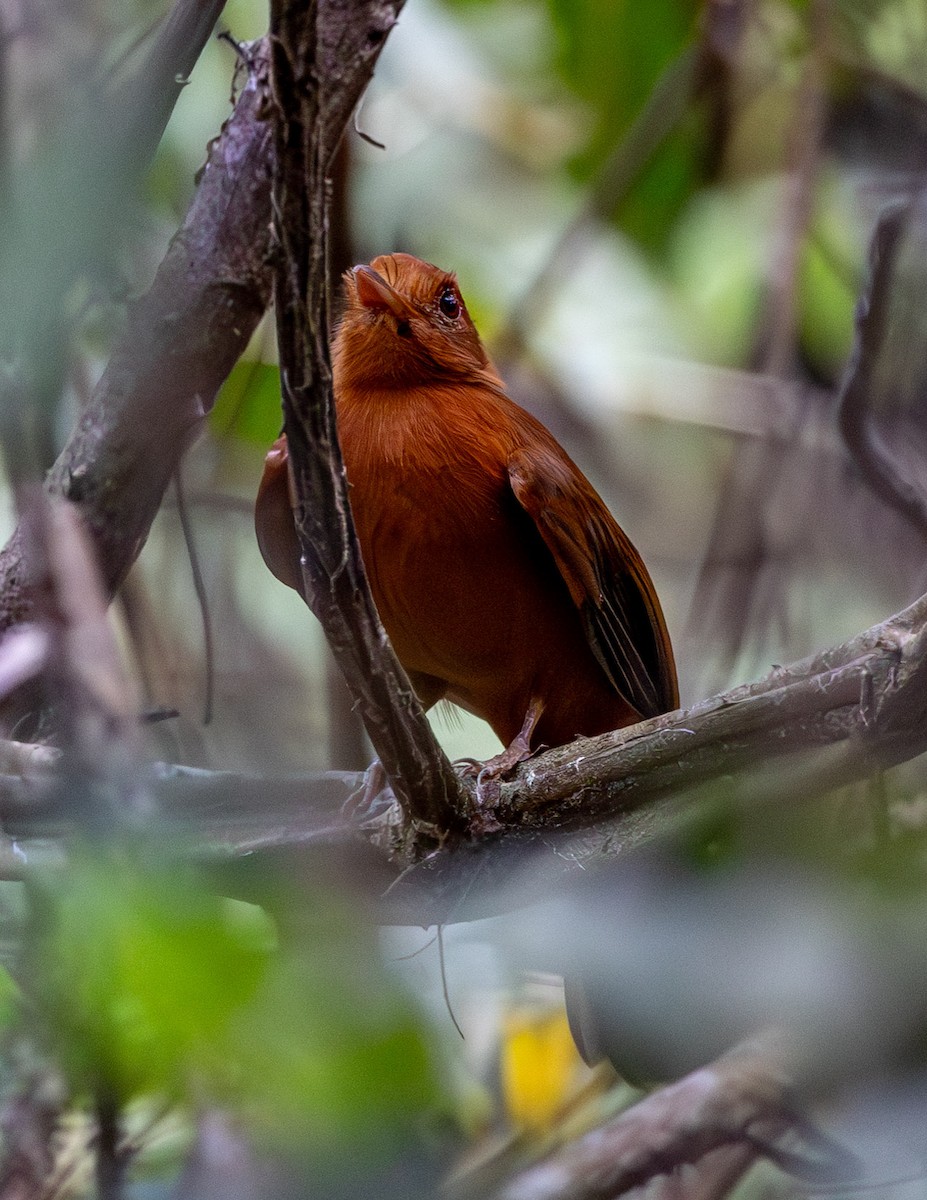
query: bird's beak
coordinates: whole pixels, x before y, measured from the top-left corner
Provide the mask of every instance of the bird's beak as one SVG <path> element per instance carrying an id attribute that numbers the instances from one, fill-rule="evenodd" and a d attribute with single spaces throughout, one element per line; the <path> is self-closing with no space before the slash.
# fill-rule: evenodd
<path id="1" fill-rule="evenodd" d="M 359 265 L 353 268 L 353 275 L 358 303 L 367 308 L 388 310 L 399 320 L 407 320 L 412 314 L 412 308 L 402 296 L 376 271 L 371 266 Z"/>

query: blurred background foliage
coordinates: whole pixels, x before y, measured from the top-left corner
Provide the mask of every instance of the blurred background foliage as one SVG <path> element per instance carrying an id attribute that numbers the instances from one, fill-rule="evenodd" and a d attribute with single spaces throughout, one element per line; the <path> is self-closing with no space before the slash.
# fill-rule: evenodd
<path id="1" fill-rule="evenodd" d="M 927 12 L 921 0 L 408 0 L 356 121 L 382 148 L 349 133 L 336 166 L 335 270 L 401 248 L 458 272 L 468 305 L 519 401 L 542 416 L 594 481 L 651 566 L 676 644 L 684 703 L 832 643 L 885 616 L 924 590 L 923 538 L 868 494 L 849 468 L 833 426 L 834 391 L 847 360 L 869 233 L 880 207 L 919 188 L 927 152 Z M 260 1196 L 267 1149 L 312 1157 L 331 1194 L 358 1194 L 368 1166 L 379 1191 L 407 1196 L 431 1183 L 435 1150 L 489 1145 L 526 1130 L 546 1137 L 576 1086 L 595 1087 L 572 1051 L 554 980 L 514 969 L 505 939 L 479 925 L 447 929 L 445 975 L 433 931 L 376 931 L 370 917 L 330 886 L 303 882 L 295 899 L 284 886 L 262 907 L 218 898 L 209 879 L 109 852 L 78 857 L 66 879 L 39 877 L 26 905 L 18 885 L 0 884 L 0 1021 L 6 1031 L 5 1096 L 30 1095 L 33 1114 L 109 1097 L 124 1106 L 125 1131 L 144 1145 L 132 1196 L 173 1196 L 173 1175 L 187 1162 L 180 1194 L 197 1195 L 195 1173 L 216 1148 L 240 1146 L 222 1111 L 249 1127 L 255 1149 L 224 1194 Z M 151 728 L 152 752 L 173 762 L 254 771 L 363 767 L 366 752 L 309 611 L 264 569 L 252 535 L 251 508 L 264 452 L 281 427 L 273 332 L 266 319 L 225 387 L 183 474 L 215 639 L 215 716 L 203 725 L 205 673 L 201 616 L 173 495 L 118 601 L 115 614 L 150 707 L 180 714 Z M 180 96 L 120 252 L 77 298 L 57 435 L 62 439 L 103 366 L 127 296 L 145 289 L 188 203 L 207 144 L 227 114 L 235 54 L 229 43 L 212 40 Z M 76 87 L 131 63 L 164 5 L 151 1 L 3 0 L 0 10 L 7 47 L 6 129 L 13 157 L 26 162 L 61 120 Z M 919 436 L 927 363 L 923 308 L 923 220 L 917 215 L 900 268 L 890 346 L 876 399 L 902 454 Z M 72 1134 L 59 1139 L 57 1197 L 86 1189 L 87 1126 L 72 1111 Z M 484 725 L 436 713 L 436 730 L 452 755 L 487 755 L 498 747 Z M 229 0 L 220 25 L 241 41 L 262 35 L 268 15 L 259 0 Z M 896 779 L 911 829 L 924 824 L 917 767 Z M 805 829 L 772 840 L 802 858 L 814 836 Z M 853 809 L 861 857 L 872 826 Z M 719 843 L 712 833 L 698 848 L 709 863 Z M 745 859 L 770 837 L 749 832 Z M 24 928 L 31 954 L 24 968 L 18 950 Z"/>

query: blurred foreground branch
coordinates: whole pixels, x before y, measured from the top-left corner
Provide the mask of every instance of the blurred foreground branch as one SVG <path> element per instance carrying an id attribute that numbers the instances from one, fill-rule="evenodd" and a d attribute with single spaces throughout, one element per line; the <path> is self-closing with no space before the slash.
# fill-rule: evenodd
<path id="1" fill-rule="evenodd" d="M 261 113 L 265 95 L 266 57 L 258 47 L 235 111 L 211 149 L 187 217 L 159 269 L 150 290 L 130 307 L 126 328 L 91 399 L 47 479 L 47 490 L 77 503 L 92 539 L 111 596 L 142 548 L 168 482 L 267 305 L 270 285 L 266 264 L 269 248 L 271 132 Z M 0 632 L 33 618 L 36 604 L 34 547 L 21 526 L 0 555 Z"/>
<path id="2" fill-rule="evenodd" d="M 523 1172 L 494 1193 L 495 1200 L 611 1200 L 660 1176 L 668 1175 L 685 1164 L 700 1164 L 713 1153 L 726 1148 L 728 1155 L 705 1163 L 706 1176 L 679 1182 L 677 1196 L 688 1197 L 726 1194 L 736 1179 L 758 1156 L 777 1157 L 776 1142 L 785 1134 L 809 1144 L 809 1158 L 823 1179 L 846 1174 L 851 1161 L 803 1121 L 790 1095 L 788 1071 L 763 1038 L 737 1047 L 721 1058 L 638 1102 L 613 1120 L 565 1146 L 549 1158 Z M 798 1155 L 789 1151 L 789 1165 L 798 1167 Z"/>

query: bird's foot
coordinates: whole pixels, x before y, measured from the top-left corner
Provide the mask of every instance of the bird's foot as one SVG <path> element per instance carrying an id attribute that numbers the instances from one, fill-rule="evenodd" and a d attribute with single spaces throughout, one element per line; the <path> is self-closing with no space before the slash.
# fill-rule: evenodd
<path id="1" fill-rule="evenodd" d="M 455 764 L 464 774 L 476 777 L 477 802 L 482 806 L 497 800 L 500 792 L 499 781 L 514 768 L 537 752 L 537 748 L 532 748 L 530 742 L 532 734 L 542 711 L 541 701 L 533 700 L 529 707 L 521 729 L 509 745 L 501 752 L 483 762 L 473 759 L 459 759 Z"/>
<path id="2" fill-rule="evenodd" d="M 518 737 L 503 751 L 484 762 L 476 777 L 476 788 L 478 801 L 482 807 L 499 799 L 500 793 L 500 783 L 503 778 L 523 761 L 532 756 L 534 752 L 527 743 Z"/>
<path id="3" fill-rule="evenodd" d="M 476 778 L 483 766 L 483 761 L 475 758 L 465 757 L 454 760 L 453 765 L 460 775 L 465 778 Z"/>
<path id="4" fill-rule="evenodd" d="M 534 753 L 527 745 L 519 744 L 517 739 L 506 749 L 486 760 L 464 757 L 454 761 L 454 766 L 463 777 L 476 779 L 478 788 L 483 782 L 501 778 Z"/>

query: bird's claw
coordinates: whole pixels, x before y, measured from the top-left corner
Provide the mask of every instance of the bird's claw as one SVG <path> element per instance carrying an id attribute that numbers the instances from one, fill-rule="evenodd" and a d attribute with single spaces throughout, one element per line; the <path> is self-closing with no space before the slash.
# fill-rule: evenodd
<path id="1" fill-rule="evenodd" d="M 471 778 L 478 777 L 484 765 L 483 761 L 475 758 L 463 757 L 454 761 L 453 766 L 462 777 L 467 778 Z"/>
<path id="2" fill-rule="evenodd" d="M 500 790 L 499 784 L 503 777 L 531 755 L 532 751 L 516 739 L 511 745 L 501 752 L 484 761 L 472 758 L 462 758 L 455 761 L 454 766 L 464 778 L 475 778 L 477 803 L 482 807 L 498 799 Z"/>

